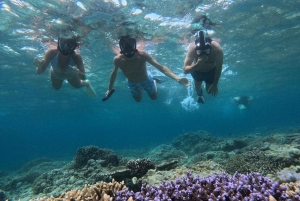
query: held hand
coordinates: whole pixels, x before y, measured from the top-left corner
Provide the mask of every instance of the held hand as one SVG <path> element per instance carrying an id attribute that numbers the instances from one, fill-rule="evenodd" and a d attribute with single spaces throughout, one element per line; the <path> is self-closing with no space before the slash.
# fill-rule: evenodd
<path id="1" fill-rule="evenodd" d="M 206 54 L 202 54 L 204 55 L 199 56 L 197 62 L 197 64 L 201 63 L 205 63 L 208 59 L 208 56 Z"/>
<path id="2" fill-rule="evenodd" d="M 78 74 L 82 72 L 75 66 L 70 66 L 74 71 L 77 75 Z"/>
<path id="3" fill-rule="evenodd" d="M 180 78 L 178 81 L 178 83 L 187 87 L 190 86 L 190 83 L 188 79 L 186 78 Z"/>
<path id="4" fill-rule="evenodd" d="M 43 63 L 43 59 L 42 61 L 38 60 L 37 56 L 36 59 L 35 57 L 33 62 L 36 67 L 36 72 L 39 74 L 41 74 L 43 70 L 42 69 Z"/>
<path id="5" fill-rule="evenodd" d="M 212 96 L 215 96 L 213 97 L 217 96 L 218 92 L 218 86 L 213 84 L 213 86 L 212 84 L 208 90 L 208 93 L 212 94 Z"/>
<path id="6" fill-rule="evenodd" d="M 42 66 L 42 61 L 41 61 L 37 59 L 39 58 L 35 57 L 33 62 L 36 67 L 39 68 Z"/>
<path id="7" fill-rule="evenodd" d="M 105 97 L 101 100 L 104 101 L 105 101 L 109 99 L 112 94 L 113 94 L 116 89 L 114 88 L 110 89 L 112 90 L 107 90 L 106 94 L 105 92 Z"/>
<path id="8" fill-rule="evenodd" d="M 105 95 L 107 98 L 110 92 L 110 90 L 107 90 L 107 93 L 106 91 Z"/>

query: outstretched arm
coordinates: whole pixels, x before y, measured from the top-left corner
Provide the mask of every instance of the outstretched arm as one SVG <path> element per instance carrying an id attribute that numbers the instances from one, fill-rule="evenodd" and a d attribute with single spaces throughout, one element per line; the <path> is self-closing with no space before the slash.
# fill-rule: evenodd
<path id="1" fill-rule="evenodd" d="M 216 61 L 216 66 L 215 77 L 213 85 L 214 83 L 214 85 L 218 85 L 218 82 L 221 75 L 223 62 L 223 53 L 222 49 L 219 49 L 218 51 L 218 55 Z"/>
<path id="2" fill-rule="evenodd" d="M 75 54 L 73 57 L 75 62 L 77 66 L 79 78 L 82 80 L 85 80 L 86 79 L 85 70 L 82 58 L 80 54 L 76 53 Z"/>
<path id="3" fill-rule="evenodd" d="M 169 68 L 158 63 L 151 55 L 146 52 L 145 53 L 146 61 L 163 73 L 169 77 L 175 80 L 180 84 L 185 86 L 189 86 L 190 84 L 187 78 L 183 78 L 179 76 L 172 72 Z"/>
<path id="4" fill-rule="evenodd" d="M 58 51 L 57 49 L 50 49 L 45 53 L 44 57 L 41 61 L 36 58 L 34 60 L 34 65 L 36 66 L 36 70 L 37 74 L 42 74 L 45 70 L 49 64 L 52 59 L 54 58 Z"/>
<path id="5" fill-rule="evenodd" d="M 117 63 L 115 59 L 114 60 L 114 68 L 112 72 L 111 72 L 109 84 L 107 92 L 106 91 L 106 96 L 108 96 L 109 92 L 114 88 L 113 85 L 114 87 L 114 83 L 116 79 L 118 71 L 118 67 L 119 68 L 117 64 L 115 63 Z"/>
<path id="6" fill-rule="evenodd" d="M 216 65 L 214 81 L 210 88 L 209 87 L 208 92 L 212 94 L 214 96 L 216 96 L 218 93 L 218 82 L 221 75 L 222 70 L 223 58 L 223 51 L 220 45 L 219 44 L 215 45 L 217 46 L 216 55 L 217 53 L 216 60 Z"/>

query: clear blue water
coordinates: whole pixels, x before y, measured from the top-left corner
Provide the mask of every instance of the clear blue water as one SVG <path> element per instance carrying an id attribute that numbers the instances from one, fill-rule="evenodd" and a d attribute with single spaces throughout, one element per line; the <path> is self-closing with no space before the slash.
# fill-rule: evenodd
<path id="1" fill-rule="evenodd" d="M 201 1 L 171 1 L 131 1 L 118 7 L 113 1 L 106 3 L 102 0 L 82 1 L 61 1 L 55 0 L 46 2 L 34 0 L 19 1 L 15 0 L 2 1 L 0 3 L 0 70 L 0 169 L 14 168 L 30 160 L 41 157 L 49 157 L 55 159 L 71 159 L 75 154 L 77 149 L 83 146 L 93 145 L 114 150 L 149 148 L 165 143 L 169 143 L 178 135 L 199 130 L 204 130 L 216 136 L 228 137 L 256 133 L 264 135 L 274 132 L 284 132 L 291 128 L 299 128 L 300 68 L 299 44 L 300 26 L 299 1 L 276 1 L 272 0 L 260 1 Z M 136 103 L 132 98 L 126 86 L 125 78 L 120 72 L 115 83 L 116 91 L 112 98 L 105 102 L 101 101 L 107 88 L 114 55 L 110 47 L 115 45 L 119 27 L 125 26 L 123 22 L 137 22 L 134 26 L 129 27 L 145 45 L 145 49 L 159 62 L 169 67 L 176 73 L 183 76 L 182 68 L 187 46 L 193 40 L 181 42 L 189 30 L 183 26 L 171 25 L 172 21 L 189 24 L 193 16 L 205 14 L 221 25 L 212 28 L 224 51 L 224 69 L 219 84 L 219 95 L 215 98 L 206 95 L 207 102 L 203 105 L 194 104 L 193 88 L 188 89 L 161 75 L 152 67 L 148 66 L 152 73 L 165 81 L 159 87 L 159 98 L 152 102 L 145 93 L 141 103 Z M 66 82 L 59 91 L 53 89 L 49 80 L 49 68 L 43 75 L 37 75 L 33 63 L 34 57 L 41 57 L 47 49 L 46 41 L 54 41 L 58 35 L 68 34 L 71 30 L 83 36 L 84 43 L 79 50 L 83 57 L 88 77 L 97 93 L 98 98 L 90 98 L 86 96 L 84 89 L 74 89 Z M 250 109 L 240 110 L 233 102 L 233 96 L 248 95 L 253 96 L 253 102 Z M 162 21 L 151 21 L 144 18 L 148 13 L 156 13 L 162 16 Z M 144 11 L 138 15 L 129 14 L 138 8 Z M 160 26 L 162 22 L 170 23 L 166 26 Z M 74 16 L 78 17 L 80 22 L 76 21 Z"/>

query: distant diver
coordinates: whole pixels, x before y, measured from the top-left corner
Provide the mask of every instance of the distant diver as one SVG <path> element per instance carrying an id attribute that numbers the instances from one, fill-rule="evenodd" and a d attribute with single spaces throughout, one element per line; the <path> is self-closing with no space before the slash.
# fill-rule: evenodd
<path id="1" fill-rule="evenodd" d="M 175 80 L 180 84 L 185 86 L 189 86 L 190 84 L 188 79 L 177 75 L 172 72 L 169 68 L 158 63 L 150 54 L 145 51 L 137 50 L 136 46 L 136 39 L 128 36 L 121 36 L 119 42 L 119 46 L 121 51 L 114 59 L 114 68 L 112 72 L 111 72 L 109 84 L 107 92 L 105 94 L 108 98 L 114 88 L 114 83 L 116 79 L 119 68 L 120 68 L 127 79 L 127 85 L 131 92 L 132 96 L 136 102 L 141 102 L 142 98 L 143 91 L 146 91 L 151 99 L 154 100 L 157 98 L 157 89 L 156 82 L 149 71 L 147 71 L 146 64 L 147 62 L 166 75 L 171 78 Z"/>
<path id="2" fill-rule="evenodd" d="M 206 15 L 202 15 L 202 16 L 195 18 L 192 22 L 191 26 L 192 30 L 191 29 L 192 34 L 194 34 L 198 31 L 202 29 L 211 29 L 213 25 L 214 26 L 219 25 L 219 24 L 212 22 L 211 19 L 209 19 Z"/>
<path id="3" fill-rule="evenodd" d="M 204 104 L 205 102 L 205 98 L 203 94 L 202 85 L 203 80 L 205 83 L 206 92 L 216 97 L 218 93 L 218 84 L 220 76 L 221 76 L 223 60 L 223 52 L 222 48 L 219 43 L 213 40 L 207 36 L 206 30 L 201 30 L 196 33 L 196 38 L 195 42 L 190 44 L 189 48 L 184 61 L 184 66 L 183 70 L 184 74 L 191 74 L 194 80 L 194 85 L 198 96 L 196 102 Z"/>
<path id="4" fill-rule="evenodd" d="M 36 66 L 36 70 L 37 74 L 42 74 L 46 69 L 51 62 L 50 77 L 53 88 L 57 90 L 61 88 L 64 80 L 66 80 L 75 88 L 86 87 L 86 91 L 88 96 L 93 97 L 97 96 L 96 93 L 92 87 L 89 80 L 86 80 L 85 70 L 81 55 L 74 50 L 79 47 L 79 43 L 76 37 L 72 38 L 58 38 L 57 48 L 53 49 L 49 49 L 45 54 L 43 59 L 41 61 L 37 58 L 34 59 L 34 65 Z"/>
<path id="5" fill-rule="evenodd" d="M 251 96 L 237 96 L 239 97 L 234 97 L 233 99 L 237 105 L 238 105 L 239 109 L 245 109 L 250 108 L 251 102 L 252 104 L 253 97 Z"/>

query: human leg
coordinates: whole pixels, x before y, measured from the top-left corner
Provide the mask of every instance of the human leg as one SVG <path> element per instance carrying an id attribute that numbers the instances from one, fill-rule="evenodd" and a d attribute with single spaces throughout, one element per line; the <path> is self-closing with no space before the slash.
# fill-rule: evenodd
<path id="1" fill-rule="evenodd" d="M 147 91 L 149 96 L 152 100 L 156 100 L 157 98 L 157 87 L 156 80 L 153 80 L 153 86 L 150 88 L 152 88 L 151 91 L 146 88 L 146 92 Z"/>
<path id="2" fill-rule="evenodd" d="M 86 92 L 88 96 L 93 97 L 97 96 L 97 95 L 92 86 L 89 80 L 81 80 L 77 75 L 73 77 L 69 79 L 68 78 L 68 82 L 75 88 L 87 87 L 86 88 Z"/>
<path id="3" fill-rule="evenodd" d="M 195 89 L 197 93 L 197 102 L 200 103 L 204 104 L 205 102 L 205 98 L 203 94 L 202 85 L 202 80 L 201 82 L 194 80 Z"/>
<path id="4" fill-rule="evenodd" d="M 147 92 L 150 98 L 150 99 L 155 100 L 157 99 L 157 79 L 153 79 L 152 74 L 151 76 L 150 72 L 146 72 L 148 73 L 148 79 L 145 81 L 141 83 L 141 87 Z"/>
<path id="5" fill-rule="evenodd" d="M 50 77 L 52 85 L 54 89 L 58 90 L 62 87 L 63 79 L 61 79 L 55 76 L 51 70 L 50 72 Z"/>
<path id="6" fill-rule="evenodd" d="M 136 102 L 141 102 L 142 97 L 143 89 L 140 85 L 141 84 L 137 83 L 129 82 L 127 79 L 127 86 L 130 90 L 133 98 L 134 98 Z"/>
<path id="7" fill-rule="evenodd" d="M 206 92 L 209 94 L 211 94 L 211 91 L 210 93 L 209 88 L 213 85 L 211 84 L 206 83 L 206 87 L 204 88 L 206 88 Z"/>
<path id="8" fill-rule="evenodd" d="M 132 96 L 136 102 L 141 102 L 142 98 L 142 90 L 140 93 L 136 95 L 132 95 Z"/>

